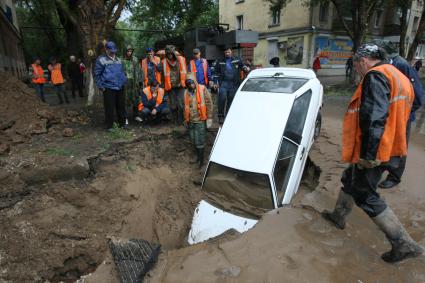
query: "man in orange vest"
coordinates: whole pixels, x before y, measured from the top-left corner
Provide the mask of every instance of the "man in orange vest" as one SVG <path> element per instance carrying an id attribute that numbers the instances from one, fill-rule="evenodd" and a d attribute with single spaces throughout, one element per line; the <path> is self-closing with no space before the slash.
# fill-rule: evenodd
<path id="1" fill-rule="evenodd" d="M 204 164 L 204 155 L 206 135 L 206 129 L 212 127 L 212 117 L 213 105 L 210 93 L 204 85 L 197 84 L 194 78 L 193 74 L 189 74 L 186 83 L 187 89 L 184 94 L 184 110 L 185 121 L 189 129 L 190 139 L 196 150 L 197 156 L 197 160 L 193 163 L 198 163 L 200 169 Z"/>
<path id="2" fill-rule="evenodd" d="M 31 66 L 30 73 L 31 79 L 32 77 L 32 82 L 34 85 L 36 89 L 37 94 L 42 101 L 45 102 L 44 91 L 44 85 L 46 82 L 46 80 L 44 76 L 44 71 L 40 64 L 41 64 L 41 62 L 40 58 L 36 58 Z"/>
<path id="3" fill-rule="evenodd" d="M 176 51 L 174 46 L 170 45 L 166 47 L 166 57 L 162 61 L 159 67 L 162 74 L 161 82 L 162 82 L 168 98 L 170 103 L 171 113 L 172 113 L 174 122 L 178 125 L 182 124 L 184 104 L 183 99 L 187 69 L 186 61 L 184 57 L 179 55 Z"/>
<path id="4" fill-rule="evenodd" d="M 406 258 L 420 256 L 424 250 L 409 235 L 394 213 L 377 192 L 377 187 L 388 162 L 392 156 L 405 156 L 407 152 L 406 130 L 414 95 L 412 86 L 408 78 L 385 60 L 385 51 L 374 44 L 363 44 L 357 51 L 353 58 L 354 66 L 357 72 L 362 76 L 362 80 L 352 98 L 345 115 L 343 127 L 343 138 L 342 159 L 351 165 L 344 171 L 341 181 L 343 185 L 333 212 L 324 211 L 322 214 L 324 218 L 332 222 L 340 229 L 345 229 L 345 219 L 351 211 L 354 201 L 375 223 L 385 234 L 392 246 L 391 250 L 382 255 L 382 259 L 387 262 L 397 262 Z"/>
<path id="5" fill-rule="evenodd" d="M 151 86 L 153 82 L 154 83 L 161 82 L 161 74 L 159 71 L 159 65 L 161 61 L 161 59 L 157 56 L 155 56 L 154 49 L 150 47 L 146 49 L 146 58 L 145 58 L 141 61 L 141 65 L 144 88 L 145 87 Z"/>
<path id="6" fill-rule="evenodd" d="M 194 59 L 190 60 L 188 71 L 196 74 L 195 78 L 196 78 L 197 83 L 206 86 L 213 87 L 213 83 L 212 79 L 211 70 L 206 59 L 202 58 L 201 57 L 201 52 L 199 48 L 195 48 L 194 50 L 193 48 L 193 53 Z"/>
<path id="7" fill-rule="evenodd" d="M 57 62 L 56 58 L 52 57 L 50 60 L 50 64 L 51 63 L 48 67 L 50 74 L 51 81 L 54 86 L 56 90 L 57 95 L 59 99 L 59 104 L 63 104 L 63 100 L 62 95 L 63 94 L 66 103 L 70 103 L 69 102 L 64 85 L 65 81 L 63 76 L 62 73 L 62 68 L 61 64 Z"/>
<path id="8" fill-rule="evenodd" d="M 167 105 L 164 89 L 160 87 L 157 81 L 152 81 L 150 86 L 145 87 L 142 92 L 140 102 L 138 106 L 138 110 L 140 114 L 136 119 L 140 122 L 144 121 L 153 120 L 158 121 L 162 118 L 166 119 L 170 112 Z"/>

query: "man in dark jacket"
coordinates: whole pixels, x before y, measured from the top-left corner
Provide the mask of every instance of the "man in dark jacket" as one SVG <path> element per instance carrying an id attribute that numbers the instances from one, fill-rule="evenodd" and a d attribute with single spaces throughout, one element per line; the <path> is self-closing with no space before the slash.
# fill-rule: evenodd
<path id="1" fill-rule="evenodd" d="M 377 45 L 384 49 L 388 54 L 390 63 L 406 76 L 412 83 L 414 91 L 414 99 L 407 127 L 407 141 L 409 141 L 411 124 L 416 119 L 415 112 L 423 105 L 424 97 L 424 93 L 423 86 L 418 73 L 413 67 L 411 67 L 407 61 L 397 53 L 397 49 L 390 41 L 376 41 Z M 386 179 L 378 185 L 379 187 L 385 189 L 389 189 L 401 182 L 401 178 L 404 172 L 406 164 L 406 156 L 401 157 L 395 157 L 389 162 L 387 170 L 388 170 L 388 175 Z"/>
<path id="2" fill-rule="evenodd" d="M 67 68 L 67 72 L 71 83 L 72 91 L 72 96 L 75 100 L 76 94 L 75 96 L 75 91 L 78 90 L 79 97 L 83 97 L 83 74 L 80 69 L 80 65 L 77 61 L 77 58 L 73 55 L 70 56 L 70 61 Z"/>
<path id="3" fill-rule="evenodd" d="M 224 52 L 225 57 L 217 63 L 214 70 L 218 81 L 219 88 L 218 107 L 218 117 L 220 125 L 224 122 L 224 118 L 230 107 L 237 90 L 243 78 L 242 74 L 250 71 L 249 70 L 248 67 L 244 66 L 244 65 L 241 59 L 233 56 L 231 47 L 227 47 Z M 227 108 L 226 105 L 226 99 L 227 101 Z"/>
<path id="4" fill-rule="evenodd" d="M 424 252 L 423 248 L 414 241 L 409 235 L 394 213 L 377 192 L 377 185 L 385 169 L 385 163 L 393 156 L 405 155 L 407 151 L 406 132 L 406 125 L 410 115 L 405 110 L 410 108 L 413 97 L 413 89 L 408 79 L 395 68 L 385 61 L 385 53 L 374 44 L 363 44 L 356 52 L 353 58 L 354 66 L 358 74 L 363 78 L 351 100 L 344 118 L 342 155 L 343 161 L 350 164 L 343 174 L 341 180 L 343 185 L 333 212 L 323 211 L 322 216 L 333 223 L 337 227 L 344 230 L 346 218 L 350 213 L 354 202 L 368 215 L 386 236 L 392 247 L 390 251 L 383 254 L 382 259 L 387 262 L 397 262 L 409 257 L 417 257 Z"/>
<path id="5" fill-rule="evenodd" d="M 140 102 L 138 106 L 139 115 L 138 119 L 142 118 L 146 122 L 150 120 L 160 121 L 160 119 L 167 119 L 167 115 L 171 112 L 170 111 L 167 105 L 167 100 L 165 95 L 165 91 L 159 84 L 156 80 L 151 81 L 151 85 L 144 88 L 140 95 Z"/>
<path id="6" fill-rule="evenodd" d="M 97 86 L 104 97 L 105 118 L 107 130 L 113 128 L 114 118 L 114 112 L 116 112 L 118 119 L 118 123 L 121 127 L 125 127 L 126 110 L 125 107 L 125 97 L 123 90 L 125 84 L 127 80 L 121 60 L 116 56 L 117 48 L 114 42 L 110 41 L 106 43 L 105 48 L 106 55 L 102 55 L 97 58 L 94 71 L 94 76 Z"/>

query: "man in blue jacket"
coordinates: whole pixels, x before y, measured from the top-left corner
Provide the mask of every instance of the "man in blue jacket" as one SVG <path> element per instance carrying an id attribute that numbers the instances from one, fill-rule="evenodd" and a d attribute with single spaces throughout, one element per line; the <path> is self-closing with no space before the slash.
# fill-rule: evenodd
<path id="1" fill-rule="evenodd" d="M 227 113 L 232 103 L 234 97 L 239 86 L 243 79 L 243 74 L 249 72 L 249 68 L 243 64 L 242 60 L 238 57 L 233 57 L 233 52 L 231 47 L 227 47 L 224 51 L 225 57 L 219 61 L 214 70 L 218 79 L 219 88 L 218 107 L 218 116 L 219 122 L 221 125 L 224 121 L 225 114 Z M 227 108 L 226 105 L 226 99 L 227 101 Z"/>
<path id="2" fill-rule="evenodd" d="M 107 129 L 111 129 L 115 120 L 114 112 L 116 111 L 117 118 L 119 126 L 125 127 L 126 112 L 125 105 L 125 96 L 123 90 L 127 80 L 121 60 L 116 56 L 117 48 L 114 42 L 110 41 L 106 43 L 105 48 L 106 55 L 102 55 L 97 58 L 94 71 L 94 77 L 97 86 L 104 97 L 105 120 Z"/>
<path id="3" fill-rule="evenodd" d="M 412 83 L 414 90 L 414 98 L 409 121 L 407 127 L 407 141 L 409 141 L 411 124 L 416 119 L 415 112 L 423 105 L 424 99 L 424 90 L 418 73 L 406 60 L 397 53 L 397 48 L 389 41 L 376 41 L 377 45 L 383 48 L 388 54 L 390 63 L 406 76 Z M 401 178 L 404 172 L 406 163 L 406 156 L 393 158 L 391 159 L 387 168 L 388 172 L 387 178 L 379 184 L 379 187 L 383 189 L 389 189 L 401 182 Z"/>

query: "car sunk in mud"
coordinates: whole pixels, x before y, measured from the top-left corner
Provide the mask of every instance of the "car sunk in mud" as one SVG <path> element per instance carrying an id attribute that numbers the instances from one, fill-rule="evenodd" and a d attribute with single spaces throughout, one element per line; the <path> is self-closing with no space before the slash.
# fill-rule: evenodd
<path id="1" fill-rule="evenodd" d="M 195 244 L 234 230 L 241 233 L 253 227 L 263 213 L 289 203 L 298 189 L 311 146 L 319 134 L 321 125 L 320 111 L 323 97 L 323 88 L 313 71 L 305 69 L 289 68 L 266 68 L 252 71 L 239 88 L 223 125 L 218 131 L 203 180 L 202 188 L 205 194 L 195 210 L 188 238 L 189 244 Z"/>

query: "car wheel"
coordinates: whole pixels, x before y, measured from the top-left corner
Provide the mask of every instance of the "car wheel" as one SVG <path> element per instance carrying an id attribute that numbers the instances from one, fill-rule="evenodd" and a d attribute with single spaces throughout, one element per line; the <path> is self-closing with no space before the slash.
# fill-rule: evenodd
<path id="1" fill-rule="evenodd" d="M 320 135 L 322 121 L 321 112 L 319 112 L 317 117 L 316 119 L 314 131 L 314 140 L 317 140 Z"/>

